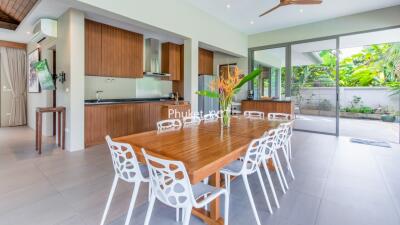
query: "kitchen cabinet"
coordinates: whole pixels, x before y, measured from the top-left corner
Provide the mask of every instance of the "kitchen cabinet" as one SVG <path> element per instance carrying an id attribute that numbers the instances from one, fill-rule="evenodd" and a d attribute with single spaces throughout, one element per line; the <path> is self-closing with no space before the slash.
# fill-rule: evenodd
<path id="1" fill-rule="evenodd" d="M 213 73 L 213 67 L 214 53 L 211 51 L 205 49 L 199 48 L 198 61 L 198 71 L 199 75 L 212 75 Z"/>
<path id="2" fill-rule="evenodd" d="M 140 103 L 136 102 L 123 104 L 88 105 L 85 106 L 85 147 L 105 143 L 105 136 L 109 135 L 113 138 L 123 136 L 130 134 L 138 133 L 156 129 L 156 123 L 163 119 L 162 111 L 162 107 L 169 104 L 174 104 L 174 101 L 164 101 L 160 102 L 146 102 Z M 190 104 L 182 105 L 181 103 L 180 107 L 190 108 Z"/>
<path id="3" fill-rule="evenodd" d="M 162 44 L 162 52 L 161 69 L 163 73 L 169 73 L 170 75 L 169 80 L 175 81 L 179 81 L 180 80 L 183 73 L 181 70 L 181 60 L 183 57 L 182 53 L 181 55 L 181 50 L 183 47 L 182 45 L 178 45 L 173 43 L 168 42 Z"/>
<path id="4" fill-rule="evenodd" d="M 102 57 L 101 59 L 102 53 L 101 55 L 102 47 L 101 49 L 102 41 L 102 24 L 88 20 L 86 20 L 85 23 L 85 71 L 86 75 L 91 75 L 95 76 L 101 74 L 101 63 Z"/>
<path id="5" fill-rule="evenodd" d="M 85 20 L 85 71 L 86 75 L 97 76 L 106 76 L 117 77 L 136 78 L 143 77 L 143 35 L 121 29 L 107 25 L 88 20 Z"/>

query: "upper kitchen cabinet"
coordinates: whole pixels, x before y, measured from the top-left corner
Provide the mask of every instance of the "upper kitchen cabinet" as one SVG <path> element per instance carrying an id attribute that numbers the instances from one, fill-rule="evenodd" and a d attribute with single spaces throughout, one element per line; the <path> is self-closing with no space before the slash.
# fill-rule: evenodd
<path id="1" fill-rule="evenodd" d="M 101 75 L 101 61 L 102 53 L 101 55 L 102 50 L 101 45 L 102 47 L 102 25 L 99 23 L 97 23 L 86 19 L 85 24 L 85 71 L 86 75 Z"/>
<path id="2" fill-rule="evenodd" d="M 181 50 L 183 47 L 182 45 L 178 45 L 173 43 L 168 42 L 162 44 L 161 69 L 163 73 L 167 73 L 171 75 L 169 78 L 169 80 L 177 81 L 181 80 L 182 71 L 181 70 L 181 64 L 183 57 L 182 53 L 181 55 Z"/>
<path id="3" fill-rule="evenodd" d="M 143 35 L 113 27 L 108 25 L 102 24 L 88 20 L 86 20 L 85 27 L 85 61 L 86 75 L 99 76 L 108 76 L 117 77 L 136 78 L 143 77 Z"/>
<path id="4" fill-rule="evenodd" d="M 214 53 L 211 51 L 205 49 L 199 48 L 198 64 L 198 73 L 201 75 L 212 75 L 213 73 L 213 63 Z"/>

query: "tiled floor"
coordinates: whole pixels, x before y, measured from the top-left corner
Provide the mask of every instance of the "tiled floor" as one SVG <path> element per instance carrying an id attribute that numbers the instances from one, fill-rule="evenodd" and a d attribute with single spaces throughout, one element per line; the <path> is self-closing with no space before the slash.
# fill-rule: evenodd
<path id="1" fill-rule="evenodd" d="M 392 149 L 381 148 L 350 143 L 346 137 L 338 138 L 324 135 L 296 132 L 293 138 L 294 159 L 293 164 L 296 180 L 290 182 L 290 189 L 285 196 L 279 191 L 281 209 L 274 208 L 274 215 L 269 215 L 262 193 L 254 176 L 250 178 L 262 224 L 275 225 L 393 225 L 400 225 L 400 145 L 393 145 Z M 108 150 L 104 145 L 73 153 L 66 152 L 56 149 L 51 139 L 44 139 L 43 156 L 38 156 L 34 150 L 34 132 L 27 128 L 1 128 L 0 133 L 0 225 L 48 225 L 95 225 L 99 224 L 113 177 L 113 171 Z M 244 191 L 244 187 L 241 180 L 237 179 L 232 184 L 230 220 L 232 225 L 256 224 Z M 132 188 L 128 184 L 120 182 L 107 221 L 113 225 L 123 224 Z M 178 224 L 175 220 L 175 211 L 158 202 L 150 224 L 165 225 Z M 131 224 L 143 224 L 144 218 L 147 208 L 147 188 L 142 186 Z M 199 219 L 192 217 L 191 224 L 203 224 Z"/>
<path id="2" fill-rule="evenodd" d="M 356 119 L 340 118 L 340 129 L 339 133 L 344 136 L 350 136 L 362 138 L 382 140 L 395 143 L 399 143 L 400 139 L 400 123 L 392 122 L 384 122 L 380 120 L 370 120 Z M 313 131 L 331 133 L 335 133 L 336 127 L 336 119 L 332 117 L 321 116 L 303 115 L 296 115 L 295 128 L 301 130 L 309 130 Z M 379 130 L 379 132 L 375 131 Z"/>

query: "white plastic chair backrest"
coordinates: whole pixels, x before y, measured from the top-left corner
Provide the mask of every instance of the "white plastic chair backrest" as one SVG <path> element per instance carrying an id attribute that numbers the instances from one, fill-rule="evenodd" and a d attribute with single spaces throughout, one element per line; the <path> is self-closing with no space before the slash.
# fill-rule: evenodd
<path id="1" fill-rule="evenodd" d="M 204 121 L 208 122 L 210 121 L 214 121 L 218 120 L 218 118 L 217 114 L 213 114 L 209 113 L 211 114 L 205 114 L 203 117 Z"/>
<path id="2" fill-rule="evenodd" d="M 266 141 L 267 137 L 263 137 L 258 139 L 253 139 L 247 149 L 246 154 L 243 160 L 243 167 L 241 171 L 242 174 L 251 174 L 255 172 L 260 164 L 263 156 L 264 156 L 264 150 L 263 145 Z"/>
<path id="3" fill-rule="evenodd" d="M 267 159 L 272 157 L 272 155 L 276 149 L 275 143 L 276 145 L 277 131 L 279 130 L 275 129 L 271 129 L 271 130 L 265 132 L 263 136 L 265 138 L 266 138 L 264 143 L 263 144 L 264 149 L 264 153 Z"/>
<path id="4" fill-rule="evenodd" d="M 292 118 L 293 117 L 289 114 L 283 113 L 268 113 L 268 120 L 291 120 Z"/>
<path id="5" fill-rule="evenodd" d="M 244 117 L 247 118 L 252 118 L 263 119 L 264 117 L 264 112 L 256 111 L 245 111 L 244 113 Z"/>
<path id="6" fill-rule="evenodd" d="M 182 162 L 178 161 L 174 161 L 162 159 L 152 156 L 146 153 L 143 148 L 142 151 L 148 167 L 150 176 L 150 183 L 152 191 L 160 201 L 169 206 L 176 208 L 184 208 L 194 204 L 195 202 L 190 182 L 185 167 Z"/>
<path id="7" fill-rule="evenodd" d="M 201 121 L 201 118 L 197 116 L 192 116 L 190 117 L 184 117 L 183 120 L 183 125 L 186 126 L 199 125 Z"/>
<path id="8" fill-rule="evenodd" d="M 108 135 L 105 138 L 109 147 L 112 158 L 114 169 L 119 178 L 128 182 L 135 182 L 139 180 L 143 179 L 137 158 L 135 153 L 130 144 L 114 142 Z"/>
<path id="9" fill-rule="evenodd" d="M 162 131 L 174 129 L 180 129 L 182 127 L 182 123 L 181 120 L 177 119 L 171 119 L 167 120 L 164 120 L 157 122 L 157 127 L 158 131 Z"/>
<path id="10" fill-rule="evenodd" d="M 285 123 L 281 123 L 278 128 L 277 131 L 276 143 L 277 147 L 282 147 L 288 140 L 291 136 L 292 132 L 292 127 L 293 121 L 292 121 Z"/>

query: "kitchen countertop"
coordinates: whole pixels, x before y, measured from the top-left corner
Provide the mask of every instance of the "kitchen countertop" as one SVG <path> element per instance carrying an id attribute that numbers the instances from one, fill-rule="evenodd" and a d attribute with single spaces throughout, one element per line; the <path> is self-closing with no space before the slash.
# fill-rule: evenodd
<path id="1" fill-rule="evenodd" d="M 92 100 L 85 100 L 85 105 L 100 105 L 115 104 L 134 103 L 154 102 L 161 102 L 170 101 L 174 101 L 174 99 L 168 98 L 132 98 L 128 99 L 104 99 L 99 102 L 96 99 Z M 184 99 L 182 98 L 178 99 L 181 101 Z"/>

